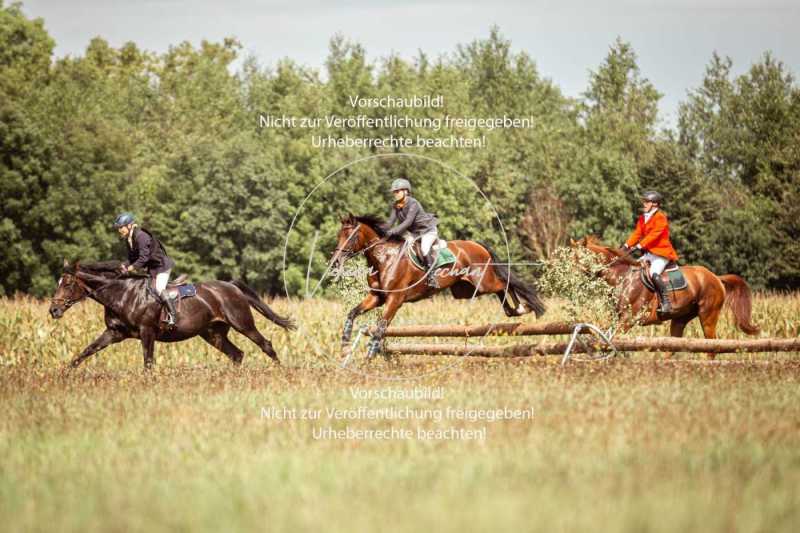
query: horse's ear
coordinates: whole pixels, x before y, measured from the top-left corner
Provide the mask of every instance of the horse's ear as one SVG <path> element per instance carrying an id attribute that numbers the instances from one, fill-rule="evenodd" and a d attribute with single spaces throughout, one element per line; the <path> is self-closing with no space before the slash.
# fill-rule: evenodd
<path id="1" fill-rule="evenodd" d="M 570 237 L 569 242 L 570 240 L 570 247 L 574 248 L 574 246 L 575 248 L 578 244 L 579 243 Z"/>

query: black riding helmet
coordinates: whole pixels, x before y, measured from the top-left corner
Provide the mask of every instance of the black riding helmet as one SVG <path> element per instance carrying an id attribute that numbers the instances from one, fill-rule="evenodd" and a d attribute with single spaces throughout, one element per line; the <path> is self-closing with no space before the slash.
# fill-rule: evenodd
<path id="1" fill-rule="evenodd" d="M 656 191 L 646 191 L 639 197 L 643 200 L 649 201 L 661 205 L 663 198 L 661 194 Z"/>

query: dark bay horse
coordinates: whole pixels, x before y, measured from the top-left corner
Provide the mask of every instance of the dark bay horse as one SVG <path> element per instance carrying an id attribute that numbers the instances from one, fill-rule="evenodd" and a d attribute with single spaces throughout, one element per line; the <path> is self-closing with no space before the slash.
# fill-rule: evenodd
<path id="1" fill-rule="evenodd" d="M 347 313 L 341 343 L 346 351 L 356 316 L 384 304 L 384 311 L 368 348 L 368 358 L 380 352 L 384 331 L 404 303 L 417 301 L 431 296 L 439 290 L 449 289 L 455 298 L 464 299 L 485 294 L 497 294 L 507 316 L 518 316 L 531 312 L 540 317 L 546 310 L 534 288 L 513 275 L 509 267 L 498 259 L 494 252 L 485 245 L 471 241 L 459 240 L 448 241 L 447 246 L 456 258 L 456 263 L 436 270 L 439 288 L 431 288 L 426 282 L 426 272 L 407 257 L 405 240 L 401 237 L 386 239 L 386 224 L 374 216 L 355 216 L 351 214 L 341 220 L 341 225 L 331 263 L 336 269 L 342 269 L 346 260 L 363 252 L 370 268 L 368 276 L 369 292 L 362 302 Z"/>
<path id="2" fill-rule="evenodd" d="M 130 277 L 119 275 L 120 262 L 115 261 L 70 265 L 66 262 L 49 310 L 54 319 L 61 318 L 68 308 L 87 297 L 105 306 L 106 330 L 69 363 L 75 368 L 93 354 L 110 345 L 129 338 L 139 338 L 142 344 L 145 369 L 154 365 L 154 342 L 177 342 L 199 335 L 208 343 L 224 353 L 235 364 L 241 364 L 244 353 L 226 337 L 231 327 L 250 339 L 275 362 L 279 362 L 271 343 L 256 329 L 251 307 L 284 329 L 295 329 L 292 321 L 277 314 L 261 300 L 255 292 L 241 281 L 210 281 L 195 284 L 197 295 L 181 301 L 178 321 L 173 329 L 165 329 L 160 322 L 162 306 L 149 291 L 150 278 L 144 277 Z"/>
<path id="3" fill-rule="evenodd" d="M 687 324 L 695 318 L 699 318 L 705 338 L 716 339 L 716 328 L 723 305 L 727 303 L 733 314 L 737 328 L 747 334 L 753 335 L 759 332 L 758 326 L 754 325 L 751 318 L 752 298 L 750 288 L 744 279 L 737 275 L 731 274 L 718 276 L 703 266 L 680 266 L 688 285 L 687 289 L 670 292 L 673 311 L 666 315 L 657 313 L 658 301 L 656 295 L 645 287 L 640 278 L 640 269 L 645 267 L 623 251 L 602 245 L 593 237 L 586 237 L 578 241 L 571 241 L 573 248 L 582 247 L 596 254 L 604 266 L 599 273 L 609 285 L 623 287 L 616 307 L 622 318 L 622 331 L 626 331 L 635 325 L 637 318 L 640 325 L 649 325 L 670 321 L 670 336 L 682 337 Z M 711 360 L 716 354 L 708 353 Z"/>

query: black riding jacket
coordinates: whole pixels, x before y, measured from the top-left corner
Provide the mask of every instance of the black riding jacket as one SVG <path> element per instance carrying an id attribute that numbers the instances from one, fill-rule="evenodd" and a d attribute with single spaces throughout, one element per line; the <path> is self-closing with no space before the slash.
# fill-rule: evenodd
<path id="1" fill-rule="evenodd" d="M 137 269 L 146 269 L 151 276 L 168 271 L 174 268 L 175 264 L 173 260 L 168 256 L 162 244 L 147 230 L 134 225 L 132 238 L 125 240 L 128 247 L 128 260 L 130 265 Z"/>

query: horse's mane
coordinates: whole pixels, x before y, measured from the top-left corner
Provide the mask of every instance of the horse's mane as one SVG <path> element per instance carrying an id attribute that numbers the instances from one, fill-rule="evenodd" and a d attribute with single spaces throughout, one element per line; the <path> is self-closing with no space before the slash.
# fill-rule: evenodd
<path id="1" fill-rule="evenodd" d="M 119 269 L 123 263 L 117 260 L 110 260 L 106 261 L 86 262 L 79 262 L 65 267 L 64 271 L 71 274 L 75 274 L 76 270 L 75 266 L 77 263 L 78 271 L 92 275 L 107 278 L 137 278 L 148 277 L 137 273 L 122 274 Z"/>
<path id="2" fill-rule="evenodd" d="M 354 216 L 353 219 L 360 223 L 362 223 L 369 227 L 378 234 L 381 238 L 385 237 L 389 228 L 387 223 L 381 218 L 375 215 L 367 214 L 368 215 Z M 401 236 L 396 236 L 391 239 L 394 240 L 403 240 Z"/>
<path id="3" fill-rule="evenodd" d="M 102 275 L 112 273 L 119 273 L 122 262 L 117 260 L 110 260 L 108 261 L 103 261 L 79 263 L 79 269 L 84 272 L 96 275 Z"/>

